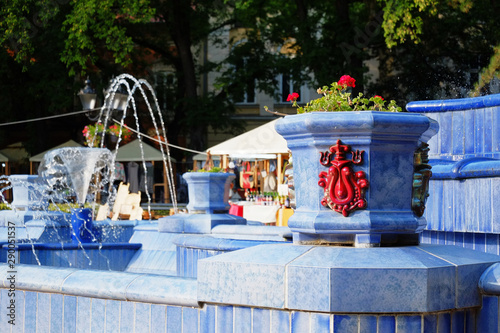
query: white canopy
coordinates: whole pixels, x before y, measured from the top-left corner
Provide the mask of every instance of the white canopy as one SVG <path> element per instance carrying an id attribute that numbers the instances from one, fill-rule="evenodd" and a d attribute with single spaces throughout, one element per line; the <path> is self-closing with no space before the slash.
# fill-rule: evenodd
<path id="1" fill-rule="evenodd" d="M 261 126 L 207 149 L 212 155 L 226 155 L 236 159 L 275 159 L 277 154 L 287 154 L 289 151 L 285 140 L 281 135 L 277 133 L 274 127 L 277 120 L 276 119 Z"/>
<path id="2" fill-rule="evenodd" d="M 142 161 L 142 156 L 141 152 L 140 143 L 138 139 L 119 147 L 115 159 L 117 162 L 121 162 Z M 151 146 L 143 141 L 142 143 L 145 161 L 163 161 L 163 156 L 161 151 Z M 176 159 L 171 158 L 173 162 Z"/>
<path id="3" fill-rule="evenodd" d="M 205 161 L 207 158 L 207 154 L 199 153 L 201 154 L 198 154 L 194 155 L 192 159 L 196 161 Z M 215 160 L 219 160 L 221 159 L 220 156 L 219 156 L 215 155 L 217 156 L 212 156 L 212 159 Z"/>
<path id="4" fill-rule="evenodd" d="M 50 149 L 29 158 L 29 161 L 32 162 L 41 162 L 43 159 L 46 153 L 52 150 L 65 147 L 83 147 L 82 145 L 73 140 L 69 140 L 64 143 L 54 147 Z"/>

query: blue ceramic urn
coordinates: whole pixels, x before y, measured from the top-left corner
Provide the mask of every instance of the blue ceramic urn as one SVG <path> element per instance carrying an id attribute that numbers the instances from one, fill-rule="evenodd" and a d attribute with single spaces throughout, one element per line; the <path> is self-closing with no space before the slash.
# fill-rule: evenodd
<path id="1" fill-rule="evenodd" d="M 430 175 L 430 168 L 426 163 L 426 143 L 438 130 L 438 123 L 420 114 L 368 111 L 352 112 L 316 112 L 287 116 L 276 122 L 276 129 L 286 140 L 293 157 L 293 173 L 297 206 L 294 214 L 287 223 L 294 233 L 294 242 L 302 244 L 354 244 L 360 247 L 409 244 L 418 243 L 418 233 L 427 223 L 422 215 L 426 192 L 426 184 Z"/>
<path id="2" fill-rule="evenodd" d="M 189 202 L 187 206 L 189 213 L 209 213 L 226 212 L 226 214 L 230 207 L 228 202 L 230 185 L 236 176 L 232 173 L 193 172 L 189 172 L 182 175 L 186 181 L 188 186 L 188 192 Z"/>

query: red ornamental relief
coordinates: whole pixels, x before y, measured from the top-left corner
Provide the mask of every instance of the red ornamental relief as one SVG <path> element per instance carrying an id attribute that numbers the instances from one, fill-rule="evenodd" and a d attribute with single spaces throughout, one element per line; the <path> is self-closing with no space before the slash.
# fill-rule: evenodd
<path id="1" fill-rule="evenodd" d="M 363 155 L 364 151 L 352 151 L 350 146 L 342 144 L 338 139 L 336 144 L 330 147 L 329 151 L 321 153 L 320 163 L 325 166 L 329 167 L 328 172 L 324 171 L 320 172 L 319 177 L 318 185 L 324 188 L 324 196 L 321 202 L 322 205 L 343 214 L 346 218 L 353 210 L 366 208 L 367 204 L 364 195 L 364 191 L 369 185 L 365 172 L 361 171 L 355 172 L 351 166 L 363 163 Z M 352 156 L 351 161 L 345 158 L 349 152 Z"/>

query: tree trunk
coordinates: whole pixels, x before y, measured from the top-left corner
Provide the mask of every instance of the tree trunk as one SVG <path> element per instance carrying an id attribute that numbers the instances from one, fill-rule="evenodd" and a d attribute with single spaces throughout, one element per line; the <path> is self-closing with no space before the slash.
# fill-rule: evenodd
<path id="1" fill-rule="evenodd" d="M 181 118 L 185 118 L 191 107 L 198 98 L 194 56 L 191 49 L 192 47 L 190 19 L 189 18 L 191 10 L 192 12 L 191 2 L 186 0 L 172 1 L 172 15 L 169 21 L 170 31 L 178 52 L 179 61 L 178 65 L 182 76 L 178 76 L 183 82 L 183 91 L 182 102 L 180 106 L 176 111 L 176 120 L 180 120 Z M 188 124 L 189 128 L 190 145 L 193 149 L 200 150 L 204 149 L 206 139 L 205 136 L 206 130 L 204 125 L 195 122 Z"/>

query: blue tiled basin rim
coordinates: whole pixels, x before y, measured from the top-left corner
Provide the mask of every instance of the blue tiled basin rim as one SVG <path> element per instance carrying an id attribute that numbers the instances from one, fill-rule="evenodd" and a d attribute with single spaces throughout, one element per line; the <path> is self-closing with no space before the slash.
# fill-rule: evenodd
<path id="1" fill-rule="evenodd" d="M 82 249 L 89 250 L 94 249 L 105 250 L 109 249 L 120 250 L 126 249 L 133 250 L 139 250 L 143 245 L 139 243 L 122 243 L 27 243 L 17 244 L 16 247 L 19 250 L 75 250 Z M 8 245 L 2 242 L 1 244 L 1 249 L 6 250 L 8 247 Z"/>
<path id="2" fill-rule="evenodd" d="M 478 97 L 455 99 L 440 100 L 418 101 L 411 102 L 406 105 L 407 112 L 416 112 L 420 113 L 429 112 L 437 112 L 454 111 L 485 108 L 500 106 L 500 94 L 493 94 L 491 95 Z"/>
<path id="3" fill-rule="evenodd" d="M 441 160 L 431 160 L 430 163 L 432 166 L 432 179 L 460 179 L 473 178 L 496 177 L 500 177 L 500 160 L 496 159 L 480 157 L 474 157 L 457 161 Z"/>
<path id="4" fill-rule="evenodd" d="M 285 242 L 279 241 L 257 240 L 243 240 L 233 239 L 219 238 L 208 236 L 180 236 L 174 240 L 174 244 L 179 247 L 194 248 L 199 249 L 221 251 L 234 251 L 257 245 L 264 244 L 282 244 Z"/>

